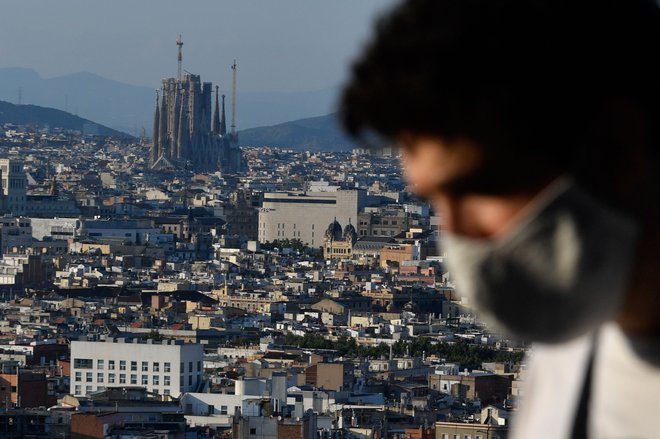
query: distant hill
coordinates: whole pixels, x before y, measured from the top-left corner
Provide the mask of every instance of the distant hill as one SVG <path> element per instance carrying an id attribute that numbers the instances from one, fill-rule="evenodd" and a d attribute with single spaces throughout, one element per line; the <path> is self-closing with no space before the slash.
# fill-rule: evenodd
<path id="1" fill-rule="evenodd" d="M 49 108 L 33 105 L 15 105 L 4 101 L 0 101 L 0 125 L 7 123 L 12 123 L 20 125 L 30 125 L 42 127 L 47 126 L 51 128 L 60 128 L 83 131 L 93 131 L 97 134 L 107 136 L 112 136 L 124 138 L 132 137 L 124 133 L 57 109 Z"/>
<path id="2" fill-rule="evenodd" d="M 239 141 L 241 145 L 252 146 L 270 146 L 298 150 L 321 151 L 348 151 L 356 147 L 356 142 L 345 135 L 339 125 L 336 112 L 328 115 L 297 120 L 276 125 L 256 128 L 239 131 Z"/>
<path id="3" fill-rule="evenodd" d="M 0 68 L 0 100 L 16 103 L 21 88 L 22 102 L 64 110 L 115 129 L 137 136 L 143 126 L 147 135 L 151 135 L 156 88 L 160 87 L 160 82 L 145 86 L 135 86 L 108 79 L 89 72 L 84 72 L 43 79 L 38 73 L 31 69 L 13 68 Z M 239 129 L 274 124 L 316 115 L 326 114 L 332 111 L 338 91 L 335 87 L 314 91 L 283 93 L 269 92 L 241 92 L 240 87 L 240 75 L 237 102 L 237 125 Z M 231 92 L 227 85 L 220 83 L 220 92 L 230 96 Z M 203 81 L 209 81 L 214 78 L 202 72 L 194 72 L 200 74 Z M 228 99 L 227 112 L 232 107 Z M 227 121 L 232 120 L 228 114 Z"/>

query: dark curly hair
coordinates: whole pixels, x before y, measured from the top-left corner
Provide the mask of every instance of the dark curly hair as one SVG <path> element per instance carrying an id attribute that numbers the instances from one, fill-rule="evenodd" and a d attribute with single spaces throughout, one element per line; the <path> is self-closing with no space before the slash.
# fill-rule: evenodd
<path id="1" fill-rule="evenodd" d="M 592 185 L 603 185 L 603 174 L 621 167 L 623 158 L 622 149 L 634 147 L 635 139 L 620 139 L 615 127 L 603 122 L 614 119 L 619 123 L 642 126 L 649 145 L 657 168 L 657 146 L 658 106 L 660 102 L 660 72 L 655 59 L 660 50 L 660 14 L 654 0 L 408 0 L 394 8 L 377 23 L 375 35 L 353 67 L 350 79 L 344 90 L 340 107 L 340 117 L 348 133 L 357 136 L 373 131 L 392 139 L 406 132 L 451 138 L 468 138 L 482 145 L 485 155 L 505 173 L 516 173 L 520 178 L 509 181 L 512 185 L 524 183 L 541 169 L 551 172 L 572 172 Z M 526 167 L 530 163 L 542 165 Z"/>

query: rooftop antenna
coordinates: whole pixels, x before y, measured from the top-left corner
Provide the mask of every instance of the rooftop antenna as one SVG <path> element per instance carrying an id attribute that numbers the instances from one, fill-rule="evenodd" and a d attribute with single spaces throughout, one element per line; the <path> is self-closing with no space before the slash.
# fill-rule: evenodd
<path id="1" fill-rule="evenodd" d="M 176 43 L 178 47 L 178 54 L 177 59 L 178 63 L 177 76 L 178 81 L 181 81 L 182 77 L 182 49 L 183 43 L 181 35 L 179 34 L 178 39 L 177 37 Z"/>
<path id="2" fill-rule="evenodd" d="M 232 122 L 231 129 L 232 137 L 235 138 L 236 134 L 236 88 L 237 66 L 235 59 L 234 62 L 231 68 L 232 68 Z"/>

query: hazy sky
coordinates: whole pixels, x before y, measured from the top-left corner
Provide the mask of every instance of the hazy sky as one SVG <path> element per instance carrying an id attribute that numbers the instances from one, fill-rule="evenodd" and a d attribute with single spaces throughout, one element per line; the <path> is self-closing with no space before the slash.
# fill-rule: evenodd
<path id="1" fill-rule="evenodd" d="M 235 57 L 239 67 L 239 89 L 243 91 L 309 91 L 337 85 L 344 79 L 348 64 L 368 35 L 374 18 L 378 12 L 392 5 L 393 0 L 75 0 L 3 0 L 0 10 L 0 67 L 22 67 L 33 68 L 44 77 L 87 71 L 112 79 L 132 84 L 158 87 L 161 78 L 176 75 L 176 38 L 180 33 L 184 42 L 184 69 L 201 75 L 203 80 L 228 84 L 231 74 L 229 67 Z"/>

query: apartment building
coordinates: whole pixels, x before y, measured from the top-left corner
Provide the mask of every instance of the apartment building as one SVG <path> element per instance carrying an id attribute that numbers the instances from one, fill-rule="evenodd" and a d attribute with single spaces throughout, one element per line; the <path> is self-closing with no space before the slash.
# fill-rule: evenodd
<path id="1" fill-rule="evenodd" d="M 181 341 L 169 340 L 159 341 L 109 337 L 102 341 L 72 341 L 71 346 L 71 376 L 70 393 L 75 396 L 85 396 L 90 393 L 114 387 L 144 387 L 148 391 L 160 394 L 177 396 L 184 392 L 197 391 L 203 381 L 203 347 L 199 344 L 185 344 Z"/>

